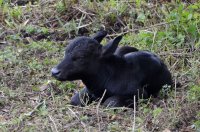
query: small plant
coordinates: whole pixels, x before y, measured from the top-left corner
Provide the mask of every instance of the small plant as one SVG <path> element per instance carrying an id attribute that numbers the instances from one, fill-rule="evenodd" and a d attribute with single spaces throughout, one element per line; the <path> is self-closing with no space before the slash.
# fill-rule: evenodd
<path id="1" fill-rule="evenodd" d="M 3 4 L 3 0 L 0 0 L 0 8 Z"/>
<path id="2" fill-rule="evenodd" d="M 57 81 L 56 82 L 56 83 L 60 89 L 64 90 L 65 91 L 69 90 L 70 89 L 74 89 L 76 86 L 76 84 L 72 82 L 62 83 L 61 83 Z"/>
<path id="3" fill-rule="evenodd" d="M 15 34 L 13 35 L 8 35 L 7 38 L 14 41 L 18 41 L 18 43 L 21 39 L 20 35 L 19 34 Z"/>
<path id="4" fill-rule="evenodd" d="M 120 129 L 119 126 L 118 122 L 113 122 L 109 123 L 108 127 L 108 131 L 113 132 L 115 132 L 119 130 Z"/>
<path id="5" fill-rule="evenodd" d="M 37 32 L 36 28 L 32 25 L 28 25 L 25 30 L 27 33 L 32 34 Z"/>
<path id="6" fill-rule="evenodd" d="M 171 86 L 165 85 L 164 85 L 160 92 L 160 96 L 164 98 L 165 97 L 166 97 L 170 96 L 172 92 L 175 92 L 173 91 L 172 90 Z"/>
<path id="7" fill-rule="evenodd" d="M 50 29 L 43 27 L 37 32 L 44 34 L 45 35 L 49 34 L 49 30 Z"/>
<path id="8" fill-rule="evenodd" d="M 200 100 L 200 86 L 196 85 L 195 85 L 191 87 L 188 92 L 188 97 L 189 101 L 196 101 Z"/>
<path id="9" fill-rule="evenodd" d="M 65 11 L 66 9 L 65 5 L 63 1 L 59 1 L 56 5 L 56 11 L 57 9 L 58 13 L 61 13 Z"/>
<path id="10" fill-rule="evenodd" d="M 78 32 L 77 25 L 76 21 L 72 20 L 71 22 L 67 22 L 67 23 L 63 25 L 63 27 L 67 33 L 70 33 L 71 31 L 75 31 L 76 35 Z"/>
<path id="11" fill-rule="evenodd" d="M 0 52 L 0 62 L 5 62 L 3 63 L 8 62 L 16 62 L 16 55 L 13 50 L 12 47 L 6 47 L 3 52 Z"/>
<path id="12" fill-rule="evenodd" d="M 36 71 L 41 70 L 42 70 L 43 67 L 41 62 L 37 62 L 39 61 L 35 58 L 32 59 L 34 60 L 31 60 L 28 64 L 29 68 L 33 70 L 38 70 Z"/>
<path id="13" fill-rule="evenodd" d="M 198 131 L 200 131 L 200 110 L 197 114 L 196 118 L 198 119 L 195 121 L 194 120 L 195 129 Z"/>
<path id="14" fill-rule="evenodd" d="M 139 22 L 145 23 L 146 17 L 144 13 L 139 13 L 137 18 L 136 21 Z"/>
<path id="15" fill-rule="evenodd" d="M 156 118 L 161 114 L 162 110 L 161 108 L 157 108 L 153 110 L 153 117 Z"/>
<path id="16" fill-rule="evenodd" d="M 18 19 L 20 19 L 22 15 L 22 8 L 19 6 L 15 6 L 10 12 L 10 14 L 13 18 Z"/>
<path id="17" fill-rule="evenodd" d="M 42 106 L 38 108 L 38 114 L 42 116 L 44 116 L 48 115 L 48 110 L 46 104 L 44 103 L 45 104 L 41 105 Z"/>

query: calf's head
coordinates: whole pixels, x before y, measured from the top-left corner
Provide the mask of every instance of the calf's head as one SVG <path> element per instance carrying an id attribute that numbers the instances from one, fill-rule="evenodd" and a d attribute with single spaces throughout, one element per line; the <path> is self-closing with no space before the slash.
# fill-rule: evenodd
<path id="1" fill-rule="evenodd" d="M 117 37 L 113 40 L 109 41 L 107 45 L 103 46 L 100 44 L 102 40 L 107 34 L 107 32 L 103 31 L 99 31 L 92 37 L 84 37 L 86 36 L 76 38 L 69 43 L 65 51 L 65 55 L 63 60 L 55 67 L 51 69 L 52 75 L 58 80 L 63 81 L 70 80 L 68 81 L 80 79 L 88 72 L 96 67 L 96 64 L 98 64 L 98 60 L 103 57 L 106 56 L 112 55 L 115 51 L 122 37 L 122 36 Z"/>

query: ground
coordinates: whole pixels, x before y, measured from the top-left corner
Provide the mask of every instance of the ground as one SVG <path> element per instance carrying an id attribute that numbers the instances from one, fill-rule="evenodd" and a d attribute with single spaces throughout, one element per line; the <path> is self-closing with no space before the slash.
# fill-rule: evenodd
<path id="1" fill-rule="evenodd" d="M 182 131 L 187 132 L 196 131 L 200 131 L 200 26 L 200 3 L 193 1 L 182 1 L 173 2 L 160 0 L 155 2 L 141 0 L 131 1 L 97 1 L 71 0 L 67 1 L 63 0 L 58 1 L 50 0 L 46 1 L 40 0 L 9 0 L 0 1 L 0 131 L 73 131 L 110 131 L 162 131 L 166 132 L 175 131 Z M 93 34 L 100 29 L 104 29 L 108 31 L 108 39 L 115 37 L 119 35 L 124 35 L 120 45 L 128 45 L 133 46 L 141 50 L 148 50 L 159 55 L 167 65 L 173 77 L 174 85 L 172 91 L 167 91 L 167 97 L 163 95 L 164 91 L 161 92 L 158 98 L 153 98 L 146 101 L 141 100 L 137 105 L 135 109 L 121 108 L 104 108 L 97 102 L 85 107 L 74 107 L 69 104 L 71 96 L 77 91 L 83 87 L 82 81 L 66 82 L 60 82 L 51 77 L 50 69 L 54 66 L 62 59 L 65 47 L 71 39 L 77 36 L 85 35 L 88 36 Z M 105 39 L 103 43 L 107 43 Z"/>

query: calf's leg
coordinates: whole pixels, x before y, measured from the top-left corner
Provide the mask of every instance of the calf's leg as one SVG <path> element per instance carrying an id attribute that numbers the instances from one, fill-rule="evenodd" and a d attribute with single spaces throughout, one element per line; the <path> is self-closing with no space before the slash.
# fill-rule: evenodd
<path id="1" fill-rule="evenodd" d="M 107 107 L 126 107 L 133 108 L 134 106 L 134 94 L 132 97 L 128 96 L 130 97 L 114 96 L 108 97 L 103 103 L 104 106 Z M 136 93 L 135 96 L 135 103 L 137 103 L 138 99 L 144 99 L 148 98 L 148 94 L 146 90 L 144 89 L 142 89 L 139 94 L 139 97 Z"/>
<path id="2" fill-rule="evenodd" d="M 118 96 L 112 96 L 108 98 L 103 102 L 103 106 L 108 107 L 120 107 L 127 106 L 127 104 L 125 103 L 127 103 L 125 98 Z"/>
<path id="3" fill-rule="evenodd" d="M 83 88 L 81 91 L 72 96 L 70 104 L 76 106 L 85 106 L 89 104 L 96 99 L 95 98 L 95 97 L 89 93 L 90 92 L 86 89 L 88 88 Z"/>

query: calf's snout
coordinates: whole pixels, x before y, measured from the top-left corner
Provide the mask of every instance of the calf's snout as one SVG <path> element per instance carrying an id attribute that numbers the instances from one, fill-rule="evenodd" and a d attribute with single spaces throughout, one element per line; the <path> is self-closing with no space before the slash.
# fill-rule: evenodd
<path id="1" fill-rule="evenodd" d="M 54 75 L 54 77 L 59 75 L 59 74 L 61 71 L 54 67 L 54 69 L 53 67 L 51 71 L 52 75 L 53 77 Z"/>

